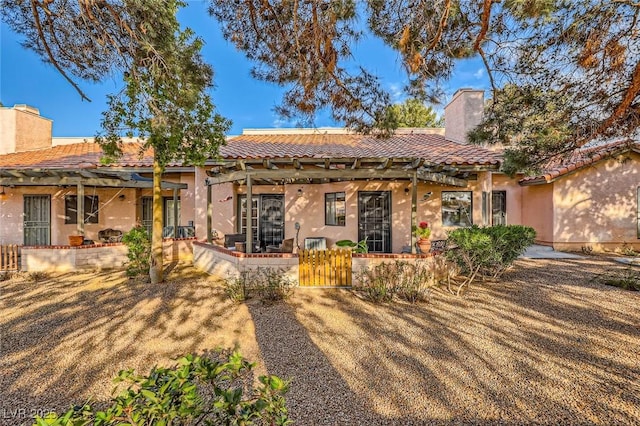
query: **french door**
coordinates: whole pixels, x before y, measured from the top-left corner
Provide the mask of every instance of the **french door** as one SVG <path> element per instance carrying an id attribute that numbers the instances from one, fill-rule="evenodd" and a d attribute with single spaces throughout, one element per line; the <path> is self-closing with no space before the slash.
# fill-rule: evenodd
<path id="1" fill-rule="evenodd" d="M 253 196 L 250 212 L 251 222 L 251 226 L 254 241 L 259 241 L 262 248 L 271 245 L 278 245 L 284 240 L 284 196 L 279 194 L 264 194 Z M 245 234 L 247 230 L 247 199 L 246 195 L 239 196 L 239 232 Z"/>
<path id="2" fill-rule="evenodd" d="M 358 218 L 359 227 L 358 238 L 360 242 L 366 238 L 369 252 L 391 253 L 391 191 L 362 191 L 358 193 L 358 209 L 359 213 Z"/>
<path id="3" fill-rule="evenodd" d="M 24 232 L 24 245 L 28 246 L 41 245 L 50 245 L 51 215 L 51 202 L 50 195 L 24 195 Z"/>

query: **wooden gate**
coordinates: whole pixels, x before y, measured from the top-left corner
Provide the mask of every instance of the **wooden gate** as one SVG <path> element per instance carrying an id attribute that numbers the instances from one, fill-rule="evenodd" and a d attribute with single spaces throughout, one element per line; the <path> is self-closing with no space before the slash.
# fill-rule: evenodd
<path id="1" fill-rule="evenodd" d="M 301 250 L 299 253 L 299 282 L 300 286 L 352 286 L 352 250 L 342 249 L 335 250 Z"/>
<path id="2" fill-rule="evenodd" d="M 17 271 L 19 268 L 20 247 L 17 245 L 0 245 L 0 271 Z"/>

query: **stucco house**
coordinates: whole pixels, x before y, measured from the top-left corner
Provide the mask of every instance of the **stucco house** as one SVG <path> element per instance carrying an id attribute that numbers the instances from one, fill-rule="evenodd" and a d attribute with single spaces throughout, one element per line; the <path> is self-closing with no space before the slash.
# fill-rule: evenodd
<path id="1" fill-rule="evenodd" d="M 284 239 L 294 239 L 296 247 L 331 247 L 339 239 L 366 240 L 371 253 L 416 252 L 411 227 L 424 220 L 432 226 L 432 239 L 445 238 L 448 230 L 467 225 L 521 224 L 535 227 L 539 242 L 561 249 L 613 249 L 625 244 L 638 247 L 638 153 L 636 144 L 621 142 L 578 152 L 554 165 L 543 176 L 510 178 L 500 172 L 501 153 L 493 149 L 467 144 L 464 135 L 481 120 L 484 102 L 482 90 L 460 89 L 445 109 L 445 129 L 401 129 L 390 140 L 353 134 L 343 129 L 252 129 L 232 138 L 220 149 L 221 158 L 210 160 L 203 168 L 171 163 L 164 177 L 165 210 L 164 215 L 166 238 L 192 237 L 196 240 L 215 242 L 217 236 L 244 234 L 247 252 L 258 251 L 281 244 Z M 125 154 L 114 166 L 100 163 L 101 151 L 91 138 L 51 138 L 51 121 L 40 116 L 36 108 L 21 105 L 0 109 L 0 245 L 21 244 L 28 250 L 32 247 L 68 247 L 68 235 L 83 234 L 86 250 L 100 243 L 99 232 L 107 228 L 126 231 L 137 223 L 150 225 L 151 151 L 139 158 L 136 142 L 125 144 Z"/>

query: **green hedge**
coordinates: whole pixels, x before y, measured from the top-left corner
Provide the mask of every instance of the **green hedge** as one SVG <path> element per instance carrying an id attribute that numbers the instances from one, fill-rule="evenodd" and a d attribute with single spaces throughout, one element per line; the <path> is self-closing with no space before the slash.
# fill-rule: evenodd
<path id="1" fill-rule="evenodd" d="M 489 227 L 474 226 L 467 228 L 461 228 L 450 232 L 448 236 L 448 247 L 454 247 L 447 251 L 447 258 L 455 263 L 467 277 L 469 282 L 478 277 L 499 277 L 527 248 L 533 244 L 536 234 L 534 228 L 518 225 L 500 225 Z"/>

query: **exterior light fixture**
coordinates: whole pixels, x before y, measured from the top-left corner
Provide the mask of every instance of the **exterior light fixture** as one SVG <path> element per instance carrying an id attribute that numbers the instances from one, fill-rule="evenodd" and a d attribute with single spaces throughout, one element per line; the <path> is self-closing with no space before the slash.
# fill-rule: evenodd
<path id="1" fill-rule="evenodd" d="M 302 188 L 299 188 L 297 191 L 297 196 L 300 197 L 303 195 L 303 191 Z"/>
<path id="2" fill-rule="evenodd" d="M 119 198 L 120 201 L 124 201 L 126 197 L 125 198 L 125 194 L 120 194 L 118 198 Z"/>

